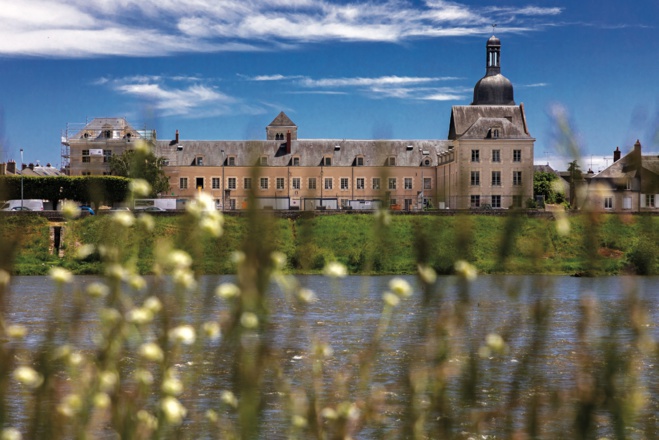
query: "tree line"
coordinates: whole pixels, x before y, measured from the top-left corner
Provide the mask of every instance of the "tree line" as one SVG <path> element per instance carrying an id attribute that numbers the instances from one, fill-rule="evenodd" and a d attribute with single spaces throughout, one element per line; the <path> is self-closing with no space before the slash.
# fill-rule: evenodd
<path id="1" fill-rule="evenodd" d="M 125 177 L 111 176 L 23 176 L 23 199 L 41 199 L 50 201 L 55 208 L 61 200 L 71 200 L 85 204 L 92 205 L 96 208 L 104 204 L 110 205 L 124 201 L 128 196 L 130 179 Z M 0 176 L 0 200 L 21 199 L 21 176 Z"/>

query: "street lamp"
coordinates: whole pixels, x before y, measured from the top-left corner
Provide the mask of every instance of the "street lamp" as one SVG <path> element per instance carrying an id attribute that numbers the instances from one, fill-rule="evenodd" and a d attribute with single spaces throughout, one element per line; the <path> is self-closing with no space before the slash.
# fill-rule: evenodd
<path id="1" fill-rule="evenodd" d="M 21 212 L 23 209 L 23 201 L 24 197 L 23 188 L 23 174 L 24 176 L 23 169 L 23 150 L 21 147 L 20 151 L 21 159 Z"/>

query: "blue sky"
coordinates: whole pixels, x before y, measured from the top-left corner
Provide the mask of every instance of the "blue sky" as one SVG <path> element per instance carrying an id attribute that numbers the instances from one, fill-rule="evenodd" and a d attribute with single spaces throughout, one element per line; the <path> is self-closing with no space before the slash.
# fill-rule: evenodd
<path id="1" fill-rule="evenodd" d="M 24 161 L 60 165 L 60 136 L 69 123 L 82 123 L 94 117 L 124 116 L 137 128 L 155 128 L 160 139 L 172 138 L 178 128 L 182 139 L 265 139 L 265 126 L 283 109 L 299 127 L 299 138 L 345 138 L 446 139 L 451 106 L 471 104 L 474 84 L 485 74 L 485 42 L 493 32 L 502 40 L 502 73 L 513 82 L 516 103 L 524 103 L 531 134 L 536 138 L 535 161 L 565 169 L 558 155 L 572 155 L 559 128 L 567 120 L 585 168 L 603 169 L 617 145 L 625 153 L 638 138 L 646 153 L 659 151 L 659 44 L 657 38 L 659 7 L 658 0 L 534 0 L 465 1 L 269 0 L 66 0 L 0 0 L 0 161 L 20 159 L 19 148 L 25 149 Z"/>

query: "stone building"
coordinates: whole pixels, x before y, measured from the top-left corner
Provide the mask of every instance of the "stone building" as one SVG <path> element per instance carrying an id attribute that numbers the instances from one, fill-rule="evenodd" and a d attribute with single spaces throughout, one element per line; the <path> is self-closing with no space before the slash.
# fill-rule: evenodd
<path id="1" fill-rule="evenodd" d="M 588 209 L 607 212 L 659 212 L 659 156 L 653 155 L 643 155 L 640 141 L 637 140 L 630 152 L 624 156 L 618 147 L 613 153 L 613 163 L 601 172 L 587 178 L 587 190 L 584 207 Z"/>
<path id="2" fill-rule="evenodd" d="M 523 105 L 515 105 L 512 83 L 500 73 L 501 44 L 498 38 L 492 36 L 486 43 L 486 75 L 475 85 L 472 105 L 452 107 L 447 140 L 381 140 L 299 139 L 297 125 L 282 111 L 266 128 L 266 140 L 238 141 L 206 140 L 181 140 L 177 130 L 174 139 L 160 140 L 134 129 L 123 119 L 95 119 L 65 141 L 70 149 L 70 171 L 72 175 L 108 173 L 107 158 L 113 154 L 120 154 L 139 138 L 151 142 L 157 155 L 166 158 L 166 172 L 170 179 L 170 192 L 161 196 L 189 199 L 199 191 L 207 192 L 215 198 L 219 209 L 244 209 L 250 202 L 261 208 L 282 209 L 370 209 L 382 206 L 404 210 L 420 210 L 428 207 L 464 209 L 521 207 L 524 201 L 533 197 L 533 139 L 529 134 Z"/>

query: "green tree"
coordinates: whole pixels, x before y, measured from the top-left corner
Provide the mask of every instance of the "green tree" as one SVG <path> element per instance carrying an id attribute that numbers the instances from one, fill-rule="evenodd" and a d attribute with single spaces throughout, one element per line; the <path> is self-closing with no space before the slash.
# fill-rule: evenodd
<path id="1" fill-rule="evenodd" d="M 559 178 L 556 174 L 548 172 L 536 172 L 534 175 L 534 196 L 543 195 L 545 202 L 550 204 L 563 203 L 565 200 L 564 194 L 556 189 L 556 184 Z"/>
<path id="2" fill-rule="evenodd" d="M 133 150 L 126 150 L 120 155 L 114 155 L 109 159 L 110 170 L 112 175 L 145 180 L 151 185 L 152 191 L 149 197 L 156 197 L 160 193 L 166 193 L 170 190 L 169 180 L 163 169 L 165 159 L 162 157 L 157 157 L 152 151 L 143 149 L 137 149 Z"/>

